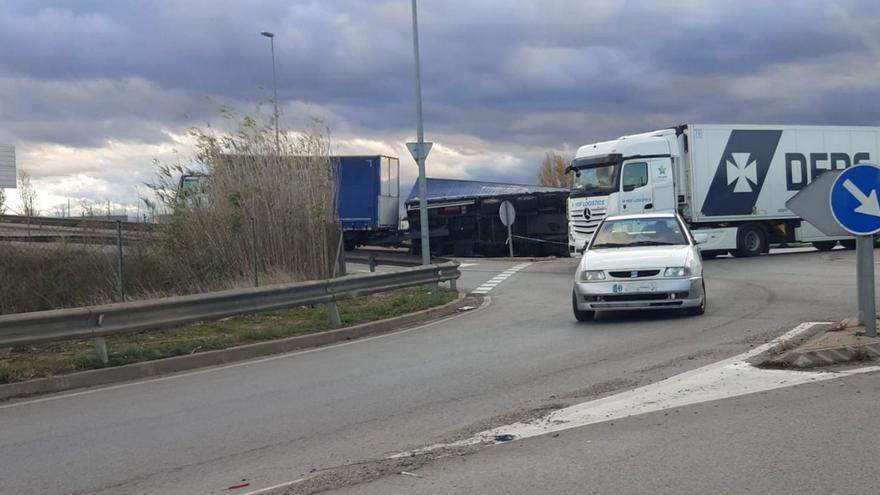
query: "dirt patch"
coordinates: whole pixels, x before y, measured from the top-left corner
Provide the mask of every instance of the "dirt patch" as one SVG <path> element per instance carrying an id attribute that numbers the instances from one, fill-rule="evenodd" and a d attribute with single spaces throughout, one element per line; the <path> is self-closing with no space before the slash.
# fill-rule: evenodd
<path id="1" fill-rule="evenodd" d="M 551 399 L 571 399 L 594 398 L 623 389 L 629 388 L 633 388 L 639 385 L 639 381 L 627 378 L 617 378 L 592 385 L 588 387 L 557 396 L 552 396 Z"/>
<path id="2" fill-rule="evenodd" d="M 531 409 L 519 409 L 483 420 L 479 421 L 452 433 L 437 443 L 443 444 L 452 443 L 472 437 L 478 433 L 513 423 L 528 423 L 546 415 L 556 410 L 567 406 L 567 404 L 558 403 L 554 403 Z"/>
<path id="3" fill-rule="evenodd" d="M 636 372 L 641 373 L 647 373 L 662 370 L 668 368 L 680 366 L 683 362 L 691 360 L 696 360 L 714 357 L 725 353 L 720 352 L 717 350 L 702 350 L 704 351 L 699 351 L 686 355 L 674 358 L 666 362 L 640 369 Z"/>
<path id="4" fill-rule="evenodd" d="M 771 341 L 779 336 L 779 331 L 765 331 L 749 335 L 741 339 L 733 341 L 723 342 L 722 345 L 748 345 L 755 346 L 764 344 Z"/>
<path id="5" fill-rule="evenodd" d="M 311 477 L 280 493 L 287 495 L 310 495 L 331 490 L 336 490 L 372 481 L 388 475 L 406 475 L 419 477 L 417 470 L 429 463 L 443 458 L 468 455 L 479 450 L 481 446 L 475 445 L 470 447 L 446 448 L 420 454 L 414 454 L 407 458 L 383 459 L 378 459 L 329 469 L 317 472 Z"/>

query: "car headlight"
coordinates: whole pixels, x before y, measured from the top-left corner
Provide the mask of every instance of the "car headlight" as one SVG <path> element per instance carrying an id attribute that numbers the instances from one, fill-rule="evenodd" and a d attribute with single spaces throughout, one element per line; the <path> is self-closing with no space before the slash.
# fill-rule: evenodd
<path id="1" fill-rule="evenodd" d="M 686 267 L 667 267 L 664 273 L 664 277 L 685 277 L 690 275 L 690 270 Z"/>
<path id="2" fill-rule="evenodd" d="M 605 273 L 601 270 L 586 270 L 581 272 L 580 280 L 589 282 L 590 281 L 598 281 L 605 280 Z"/>

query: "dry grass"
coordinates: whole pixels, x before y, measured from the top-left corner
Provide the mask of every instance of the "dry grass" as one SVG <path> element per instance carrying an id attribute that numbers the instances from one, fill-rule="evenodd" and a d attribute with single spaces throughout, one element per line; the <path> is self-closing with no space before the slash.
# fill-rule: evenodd
<path id="1" fill-rule="evenodd" d="M 331 159 L 329 132 L 317 124 L 303 133 L 282 132 L 277 143 L 272 122 L 260 124 L 254 118 L 244 117 L 235 133 L 217 133 L 211 129 L 191 129 L 197 143 L 195 157 L 184 164 L 157 164 L 157 177 L 150 186 L 156 197 L 145 201 L 154 212 L 172 212 L 157 228 L 152 242 L 125 248 L 125 292 L 129 299 L 196 293 L 252 285 L 256 268 L 262 284 L 330 278 L 337 274 L 336 265 L 341 248 L 341 231 L 336 211 L 337 164 Z M 0 314 L 99 304 L 116 300 L 116 255 L 112 247 L 63 245 L 27 246 L 0 245 Z M 205 176 L 196 189 L 179 189 L 180 175 L 196 173 Z"/>

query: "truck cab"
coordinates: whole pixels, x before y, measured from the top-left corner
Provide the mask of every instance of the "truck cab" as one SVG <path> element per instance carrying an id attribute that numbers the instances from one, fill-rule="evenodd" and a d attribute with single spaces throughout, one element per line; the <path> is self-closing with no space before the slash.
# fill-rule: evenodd
<path id="1" fill-rule="evenodd" d="M 669 129 L 650 133 L 622 137 L 616 140 L 586 145 L 579 148 L 569 168 L 574 175 L 568 206 L 569 232 L 569 252 L 581 252 L 602 219 L 607 215 L 632 214 L 676 211 L 675 160 L 680 159 L 675 129 Z"/>

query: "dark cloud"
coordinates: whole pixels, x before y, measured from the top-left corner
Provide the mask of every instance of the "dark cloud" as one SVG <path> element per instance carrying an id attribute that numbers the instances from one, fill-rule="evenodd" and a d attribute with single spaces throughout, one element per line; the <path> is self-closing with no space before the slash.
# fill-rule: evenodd
<path id="1" fill-rule="evenodd" d="M 880 77 L 880 50 L 873 40 L 880 31 L 880 5 L 873 1 L 717 1 L 690 0 L 646 2 L 562 0 L 501 1 L 420 1 L 425 123 L 429 136 L 475 136 L 501 153 L 515 143 L 525 162 L 540 156 L 540 149 L 573 147 L 577 144 L 689 121 L 812 123 L 876 123 L 878 92 L 866 82 Z M 219 2 L 209 0 L 69 1 L 10 0 L 0 3 L 0 136 L 26 141 L 95 147 L 110 139 L 152 143 L 162 141 L 168 128 L 179 129 L 215 118 L 220 105 L 246 106 L 271 95 L 271 71 L 268 40 L 258 35 L 263 30 L 274 31 L 280 93 L 290 125 L 304 125 L 306 112 L 325 118 L 335 132 L 364 137 L 406 134 L 414 127 L 411 37 L 409 2 L 397 0 L 262 0 Z M 496 169 L 485 164 L 478 174 L 482 178 Z"/>

